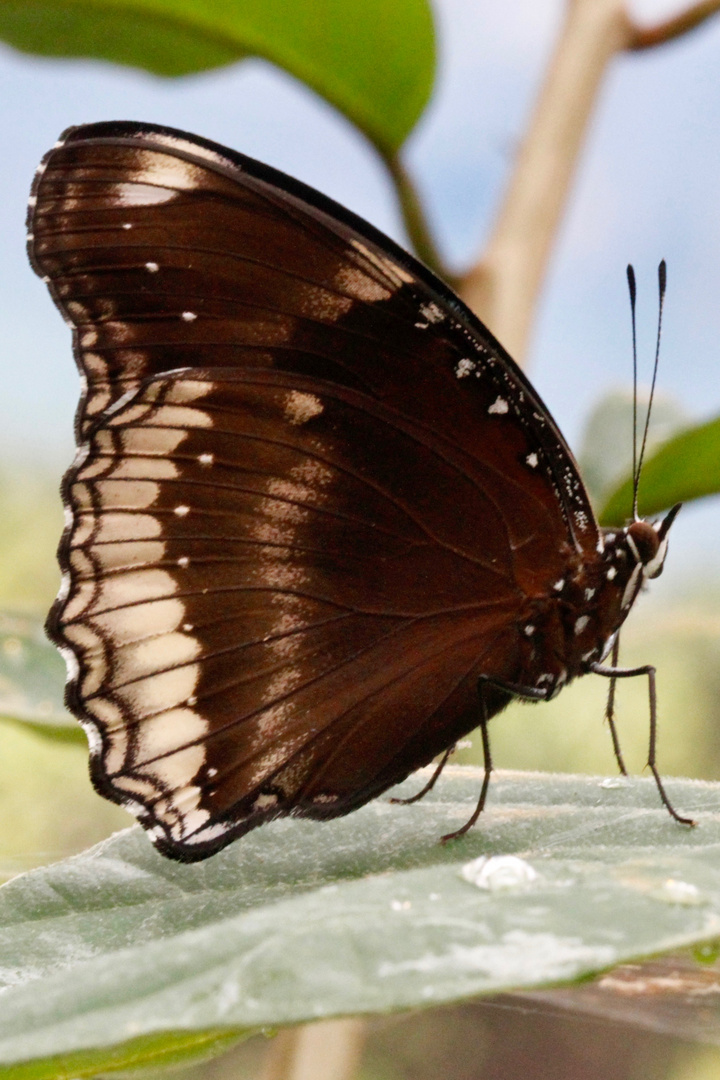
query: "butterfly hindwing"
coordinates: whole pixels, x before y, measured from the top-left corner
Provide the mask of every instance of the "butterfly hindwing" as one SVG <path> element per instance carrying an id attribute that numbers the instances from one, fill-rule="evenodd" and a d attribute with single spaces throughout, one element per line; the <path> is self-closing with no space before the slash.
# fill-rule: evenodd
<path id="1" fill-rule="evenodd" d="M 131 400 L 91 431 L 86 450 L 68 477 L 66 495 L 73 519 L 61 557 L 69 582 L 52 619 L 53 635 L 72 651 L 79 665 L 69 699 L 95 733 L 95 777 L 101 787 L 119 801 L 136 801 L 161 840 L 188 855 L 283 810 L 328 817 L 347 810 L 420 765 L 477 722 L 477 666 L 491 667 L 516 595 L 508 553 L 461 551 L 452 526 L 431 499 L 405 489 L 401 473 L 376 469 L 374 459 L 397 462 L 404 456 L 420 465 L 428 493 L 442 485 L 454 504 L 475 521 L 487 510 L 487 498 L 422 430 L 382 409 L 375 415 L 362 395 L 274 372 L 229 374 L 216 370 L 147 381 Z M 408 748 L 424 729 L 426 741 L 408 757 Z M 347 767 L 335 764 L 341 746 Z"/>

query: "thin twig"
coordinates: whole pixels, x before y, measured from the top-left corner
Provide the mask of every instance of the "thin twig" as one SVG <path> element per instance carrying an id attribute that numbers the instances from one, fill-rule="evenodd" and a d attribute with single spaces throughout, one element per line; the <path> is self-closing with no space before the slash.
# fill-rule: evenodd
<path id="1" fill-rule="evenodd" d="M 720 12 L 720 0 L 702 0 L 700 2 L 668 20 L 651 27 L 646 28 L 634 26 L 626 48 L 635 51 L 650 48 L 669 42 L 696 28 L 707 19 Z"/>
<path id="2" fill-rule="evenodd" d="M 394 155 L 383 158 L 393 180 L 403 216 L 405 226 L 416 254 L 425 264 L 446 281 L 452 284 L 453 278 L 442 258 L 434 241 L 417 191 L 412 180 L 398 156 Z"/>
<path id="3" fill-rule="evenodd" d="M 609 60 L 627 45 L 631 28 L 623 0 L 570 0 L 566 17 L 525 137 L 485 255 L 465 277 L 460 293 L 520 363 L 525 353 L 537 299 L 592 112 Z"/>
<path id="4" fill-rule="evenodd" d="M 566 18 L 484 257 L 460 281 L 454 280 L 434 243 L 418 194 L 399 157 L 384 157 L 396 188 L 408 234 L 419 257 L 438 274 L 457 287 L 468 304 L 486 322 L 519 363 L 525 355 L 535 308 L 584 138 L 608 63 L 619 52 L 640 50 L 663 44 L 691 31 L 720 10 L 720 0 L 701 0 L 679 15 L 647 29 L 633 23 L 627 13 L 625 0 L 569 0 Z"/>

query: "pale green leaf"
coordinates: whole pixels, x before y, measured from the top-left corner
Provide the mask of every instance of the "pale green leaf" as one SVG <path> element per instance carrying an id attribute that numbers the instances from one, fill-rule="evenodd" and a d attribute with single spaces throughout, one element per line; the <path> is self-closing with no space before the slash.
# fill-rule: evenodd
<path id="1" fill-rule="evenodd" d="M 206 862 L 189 866 L 169 862 L 157 854 L 139 829 L 129 830 L 81 856 L 14 880 L 0 890 L 4 990 L 0 1015 L 0 1057 L 9 1077 L 57 1075 L 64 1061 L 76 1076 L 84 1059 L 96 1073 L 131 1052 L 140 1064 L 144 1039 L 156 1056 L 187 1045 L 193 1032 L 205 1040 L 336 1015 L 406 1009 L 508 990 L 576 980 L 624 961 L 712 939 L 720 934 L 720 785 L 669 780 L 669 792 L 678 808 L 698 818 L 697 828 L 680 827 L 661 809 L 653 782 L 636 778 L 619 787 L 602 786 L 597 779 L 531 774 L 499 774 L 481 825 L 461 840 L 441 847 L 438 836 L 462 823 L 478 798 L 479 770 L 455 766 L 423 803 L 402 807 L 379 799 L 346 818 L 324 824 L 286 819 L 257 830 Z M 469 861 L 489 854 L 518 854 L 538 876 L 526 885 L 499 891 L 478 888 L 462 875 Z M 418 777 L 404 785 L 407 793 L 418 785 Z"/>

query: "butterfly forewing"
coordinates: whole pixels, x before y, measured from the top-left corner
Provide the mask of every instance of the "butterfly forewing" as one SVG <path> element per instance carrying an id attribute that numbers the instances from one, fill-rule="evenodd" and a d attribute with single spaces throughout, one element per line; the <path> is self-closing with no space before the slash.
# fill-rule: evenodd
<path id="1" fill-rule="evenodd" d="M 431 274 L 376 231 L 321 196 L 258 163 L 180 133 L 118 123 L 76 129 L 47 157 L 33 192 L 31 258 L 75 328 L 76 356 L 88 385 L 78 416 L 79 457 L 64 484 L 71 519 L 60 549 L 66 580 L 50 619 L 50 632 L 70 657 L 68 702 L 92 732 L 94 781 L 104 793 L 132 807 L 167 854 L 200 858 L 267 818 L 288 811 L 322 817 L 345 813 L 408 774 L 476 725 L 478 676 L 514 681 L 527 645 L 519 621 L 528 596 L 549 591 L 573 553 L 594 551 L 599 533 L 570 454 L 541 402 L 495 340 Z"/>

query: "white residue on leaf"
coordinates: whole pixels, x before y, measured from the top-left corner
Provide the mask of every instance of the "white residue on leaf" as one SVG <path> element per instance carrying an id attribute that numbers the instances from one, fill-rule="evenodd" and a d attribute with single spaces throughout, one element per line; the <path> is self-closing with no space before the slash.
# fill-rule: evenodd
<path id="1" fill-rule="evenodd" d="M 395 899 L 391 901 L 390 906 L 393 911 L 409 910 L 412 906 L 411 901 L 407 900 L 403 901 Z"/>
<path id="2" fill-rule="evenodd" d="M 501 856 L 482 856 L 464 865 L 459 873 L 463 878 L 478 888 L 490 891 L 509 891 L 524 888 L 536 880 L 538 876 L 536 870 L 527 862 L 515 855 L 505 855 Z"/>
<path id="3" fill-rule="evenodd" d="M 695 884 L 672 878 L 669 878 L 652 894 L 658 899 L 674 904 L 689 906 L 696 906 L 706 902 L 706 899 Z"/>
<path id="4" fill-rule="evenodd" d="M 498 983 L 558 980 L 571 977 L 585 968 L 609 966 L 616 961 L 616 950 L 608 945 L 588 944 L 578 937 L 562 937 L 548 933 L 531 933 L 520 930 L 512 930 L 503 935 L 496 943 L 476 945 L 452 945 L 447 951 L 437 954 L 429 953 L 417 958 L 397 962 L 387 961 L 378 965 L 379 978 L 399 977 L 406 974 L 433 975 L 442 978 L 473 974 L 482 975 Z"/>

